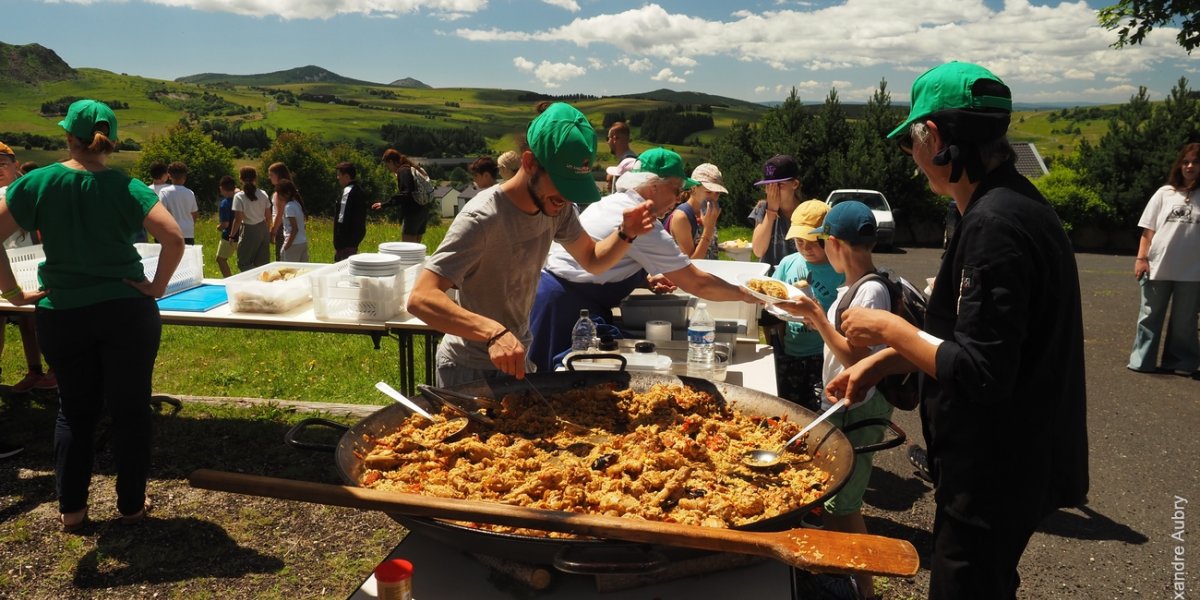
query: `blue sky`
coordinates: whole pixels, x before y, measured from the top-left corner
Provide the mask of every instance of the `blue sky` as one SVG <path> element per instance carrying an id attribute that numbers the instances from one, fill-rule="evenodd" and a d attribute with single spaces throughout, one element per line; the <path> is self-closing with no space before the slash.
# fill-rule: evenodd
<path id="1" fill-rule="evenodd" d="M 885 78 L 894 101 L 907 102 L 910 82 L 925 69 L 948 60 L 968 60 L 985 65 L 1011 85 L 1016 102 L 1124 102 L 1143 85 L 1159 100 L 1182 75 L 1200 89 L 1200 50 L 1189 56 L 1175 44 L 1175 28 L 1156 30 L 1143 45 L 1119 50 L 1109 48 L 1116 35 L 1097 26 L 1095 11 L 1110 1 L 1046 2 L 1039 0 L 659 0 L 655 3 L 618 0 L 1 0 L 0 41 L 12 44 L 38 43 L 55 50 L 69 65 L 167 79 L 204 72 L 252 74 L 314 64 L 348 77 L 383 83 L 410 76 L 436 87 L 501 87 L 556 93 L 623 94 L 661 88 L 699 91 L 755 101 L 781 100 L 794 86 L 806 103 L 820 102 L 833 87 L 844 102 L 862 102 Z"/>

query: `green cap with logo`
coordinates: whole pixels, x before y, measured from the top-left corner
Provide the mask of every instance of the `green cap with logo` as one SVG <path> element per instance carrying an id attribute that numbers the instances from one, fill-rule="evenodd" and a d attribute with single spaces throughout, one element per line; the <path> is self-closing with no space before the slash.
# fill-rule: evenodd
<path id="1" fill-rule="evenodd" d="M 71 104 L 65 118 L 58 123 L 65 131 L 87 143 L 92 142 L 97 123 L 107 123 L 108 129 L 105 136 L 112 140 L 117 140 L 117 119 L 115 114 L 109 106 L 100 101 L 88 99 L 82 99 Z"/>
<path id="2" fill-rule="evenodd" d="M 929 70 L 915 80 L 911 90 L 911 108 L 908 118 L 888 135 L 889 140 L 904 134 L 912 123 L 943 111 L 960 110 L 975 112 L 995 112 L 1012 113 L 1011 93 L 1005 84 L 995 75 L 979 65 L 955 61 L 944 64 Z"/>
<path id="3" fill-rule="evenodd" d="M 666 178 L 670 177 L 681 178 L 683 182 L 683 189 L 689 189 L 696 186 L 699 182 L 689 177 L 685 169 L 681 156 L 677 153 L 666 148 L 658 147 L 646 151 L 637 156 L 640 164 L 634 172 L 648 172 Z"/>
<path id="4" fill-rule="evenodd" d="M 600 199 L 600 193 L 591 172 L 596 153 L 596 142 L 594 130 L 586 116 L 568 103 L 553 103 L 531 123 L 527 131 L 527 139 L 530 149 L 557 189 L 565 198 L 578 204 L 590 204 Z"/>

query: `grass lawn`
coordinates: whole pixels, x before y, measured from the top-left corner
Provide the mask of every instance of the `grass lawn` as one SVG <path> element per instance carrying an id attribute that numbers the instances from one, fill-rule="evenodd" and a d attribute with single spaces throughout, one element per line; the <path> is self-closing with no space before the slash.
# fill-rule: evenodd
<path id="1" fill-rule="evenodd" d="M 165 326 L 154 377 L 154 390 L 158 393 L 202 396 L 245 397 L 369 404 L 382 404 L 386 401 L 372 386 L 382 379 L 397 387 L 399 380 L 397 341 L 383 338 L 380 350 L 375 350 L 370 336 L 187 326 Z M 307 223 L 311 262 L 332 262 L 332 223 L 327 217 L 312 217 Z M 6 351 L 2 355 L 3 383 L 11 384 L 21 379 L 26 370 L 18 329 L 14 326 L 5 329 Z M 215 259 L 217 235 L 215 215 L 202 215 L 196 226 L 196 243 L 203 245 L 205 277 L 221 277 Z M 367 235 L 359 249 L 370 252 L 382 242 L 400 240 L 399 225 L 381 220 L 369 221 Z M 440 242 L 450 221 L 431 226 L 423 239 L 432 251 Z M 721 228 L 719 239 L 750 238 L 749 228 Z M 417 340 L 415 364 L 423 364 L 424 342 Z M 417 372 L 417 381 L 423 383 L 423 371 Z"/>

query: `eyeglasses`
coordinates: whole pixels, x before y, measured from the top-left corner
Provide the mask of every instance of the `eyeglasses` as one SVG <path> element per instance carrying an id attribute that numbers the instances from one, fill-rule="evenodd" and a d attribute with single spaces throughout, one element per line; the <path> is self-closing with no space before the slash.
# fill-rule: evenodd
<path id="1" fill-rule="evenodd" d="M 913 140 L 910 134 L 907 133 L 897 138 L 897 143 L 900 150 L 906 154 L 911 155 L 913 150 Z"/>

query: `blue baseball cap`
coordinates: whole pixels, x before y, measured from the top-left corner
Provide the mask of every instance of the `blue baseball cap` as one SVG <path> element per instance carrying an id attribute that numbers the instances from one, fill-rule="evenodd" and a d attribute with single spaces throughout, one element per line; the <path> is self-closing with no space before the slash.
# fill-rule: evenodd
<path id="1" fill-rule="evenodd" d="M 822 227 L 811 229 L 810 233 L 822 238 L 834 237 L 853 246 L 862 245 L 876 241 L 877 224 L 874 216 L 869 207 L 858 201 L 847 200 L 834 205 L 825 216 Z"/>

